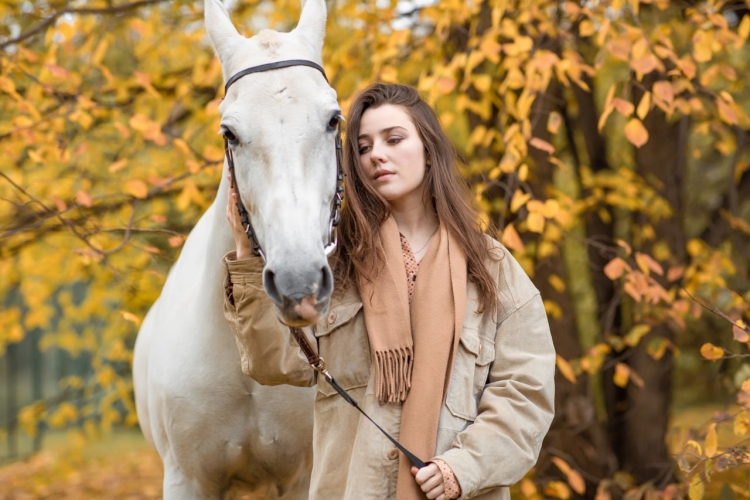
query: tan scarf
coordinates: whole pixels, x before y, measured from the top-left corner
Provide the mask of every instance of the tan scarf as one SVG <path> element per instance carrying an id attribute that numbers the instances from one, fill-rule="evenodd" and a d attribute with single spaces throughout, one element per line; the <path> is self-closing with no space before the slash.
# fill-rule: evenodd
<path id="1" fill-rule="evenodd" d="M 431 459 L 435 450 L 440 409 L 444 400 L 462 327 L 466 303 L 466 256 L 458 244 L 442 223 L 420 264 L 410 312 L 405 267 L 398 228 L 394 219 L 390 216 L 383 224 L 380 231 L 380 240 L 385 256 L 385 266 L 377 274 L 371 283 L 362 280 L 358 283 L 373 360 L 376 396 L 383 403 L 403 403 L 400 436 L 400 443 L 423 460 Z M 400 458 L 396 500 L 425 499 L 410 471 L 411 465 L 405 456 Z"/>

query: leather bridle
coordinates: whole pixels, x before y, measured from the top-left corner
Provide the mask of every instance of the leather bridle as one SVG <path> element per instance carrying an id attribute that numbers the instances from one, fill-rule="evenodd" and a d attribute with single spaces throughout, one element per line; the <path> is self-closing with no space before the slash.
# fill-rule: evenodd
<path id="1" fill-rule="evenodd" d="M 290 332 L 299 345 L 312 368 L 319 374 L 350 404 L 369 420 L 418 468 L 424 467 L 425 463 L 402 445 L 373 420 L 358 404 L 335 380 L 326 367 L 325 361 L 312 346 L 300 328 L 290 327 Z M 327 258 L 334 251 L 337 245 L 337 227 L 341 219 L 340 209 L 343 198 L 343 168 L 341 130 L 339 121 L 335 141 L 337 168 L 337 179 L 336 190 L 332 203 L 329 227 L 329 242 L 324 249 Z M 230 86 L 241 78 L 250 74 L 294 66 L 306 66 L 319 70 L 328 83 L 324 70 L 320 65 L 308 60 L 286 60 L 256 66 L 245 69 L 233 75 L 225 84 L 225 96 Z M 238 194 L 238 200 L 236 204 L 246 234 L 251 244 L 254 255 L 262 257 L 265 263 L 266 258 L 251 224 L 248 213 Z M 233 156 L 227 138 L 225 137 L 225 153 L 234 188 L 237 188 Z"/>
<path id="2" fill-rule="evenodd" d="M 329 257 L 337 247 L 337 227 L 340 222 L 340 209 L 343 198 L 343 182 L 344 178 L 343 169 L 343 157 L 340 122 L 337 125 L 337 132 L 334 140 L 336 152 L 337 171 L 336 182 L 336 189 L 331 206 L 331 213 L 329 223 L 329 241 L 324 248 L 325 256 Z M 239 195 L 232 152 L 227 138 L 225 136 L 224 141 L 225 154 L 232 180 L 232 186 L 237 190 L 238 196 L 236 205 L 246 234 L 250 242 L 253 254 L 262 258 L 265 262 L 266 258 L 253 228 L 247 211 Z M 294 66 L 306 66 L 319 70 L 328 83 L 324 68 L 312 61 L 295 59 L 275 62 L 251 67 L 234 74 L 225 84 L 225 97 L 231 85 L 241 78 L 251 74 Z"/>

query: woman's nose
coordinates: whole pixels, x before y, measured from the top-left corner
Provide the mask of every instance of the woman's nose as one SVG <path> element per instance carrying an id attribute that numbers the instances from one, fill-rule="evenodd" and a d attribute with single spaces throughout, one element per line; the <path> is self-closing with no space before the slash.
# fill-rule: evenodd
<path id="1" fill-rule="evenodd" d="M 370 153 L 370 158 L 373 163 L 382 163 L 385 159 L 385 153 L 384 149 L 382 145 L 376 142 L 372 146 Z"/>

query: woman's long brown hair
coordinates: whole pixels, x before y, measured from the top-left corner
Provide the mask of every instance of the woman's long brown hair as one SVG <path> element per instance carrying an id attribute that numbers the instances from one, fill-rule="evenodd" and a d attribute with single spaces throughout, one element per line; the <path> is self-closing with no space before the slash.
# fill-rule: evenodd
<path id="1" fill-rule="evenodd" d="M 496 310 L 497 290 L 495 280 L 483 263 L 485 259 L 497 259 L 479 225 L 476 211 L 470 201 L 470 191 L 458 168 L 461 158 L 445 134 L 433 109 L 421 98 L 416 89 L 404 85 L 379 83 L 366 88 L 354 101 L 349 113 L 344 148 L 345 198 L 339 230 L 339 247 L 333 267 L 337 287 L 343 289 L 357 282 L 359 277 L 372 281 L 372 269 L 381 269 L 385 257 L 378 252 L 379 228 L 390 214 L 386 200 L 379 195 L 365 177 L 360 165 L 358 141 L 360 121 L 366 110 L 388 104 L 400 106 L 408 113 L 418 132 L 432 165 L 425 172 L 427 202 L 432 203 L 441 222 L 460 244 L 467 258 L 467 276 L 479 287 L 480 312 Z"/>

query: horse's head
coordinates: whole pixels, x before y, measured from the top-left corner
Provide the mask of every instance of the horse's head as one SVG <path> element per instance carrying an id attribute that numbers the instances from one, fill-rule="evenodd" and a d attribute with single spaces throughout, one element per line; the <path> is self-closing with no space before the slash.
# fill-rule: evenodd
<path id="1" fill-rule="evenodd" d="M 337 177 L 335 139 L 341 114 L 336 94 L 319 71 L 311 67 L 295 66 L 247 75 L 231 85 L 220 107 L 222 132 L 228 141 L 234 161 L 238 190 L 266 259 L 263 275 L 264 288 L 275 304 L 282 320 L 290 326 L 301 326 L 313 323 L 327 308 L 333 288 L 333 278 L 324 250 L 330 239 L 331 205 L 335 193 Z M 324 0 L 306 0 L 297 28 L 288 34 L 265 30 L 250 38 L 245 38 L 237 32 L 220 0 L 205 0 L 205 18 L 207 31 L 221 62 L 225 81 L 244 69 L 283 60 L 302 59 L 321 64 L 326 12 Z"/>

